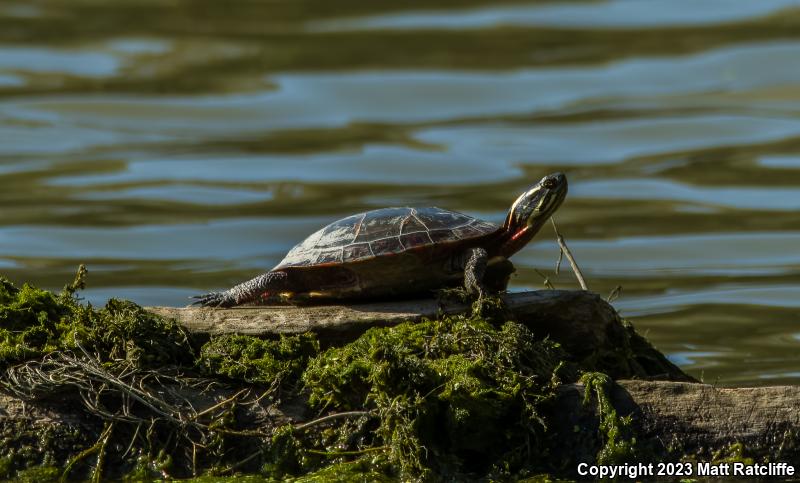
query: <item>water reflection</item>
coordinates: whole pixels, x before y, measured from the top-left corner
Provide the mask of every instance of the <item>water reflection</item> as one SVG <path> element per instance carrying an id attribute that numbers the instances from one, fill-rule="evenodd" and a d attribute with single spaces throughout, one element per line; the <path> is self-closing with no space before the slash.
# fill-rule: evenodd
<path id="1" fill-rule="evenodd" d="M 735 304 L 758 305 L 780 307 L 795 307 L 800 308 L 800 288 L 797 284 L 787 285 L 771 285 L 765 286 L 761 284 L 751 286 L 735 284 L 721 284 L 702 290 L 685 291 L 680 289 L 672 289 L 656 297 L 635 297 L 619 301 L 616 305 L 624 315 L 631 317 L 674 311 L 698 304 Z"/>
<path id="2" fill-rule="evenodd" d="M 768 156 L 763 156 L 758 160 L 760 165 L 769 168 L 800 168 L 800 155 L 783 156 L 772 155 Z"/>
<path id="3" fill-rule="evenodd" d="M 5 87 L 9 86 L 13 87 L 25 85 L 25 80 L 21 77 L 9 74 L 0 74 L 0 87 Z"/>
<path id="4" fill-rule="evenodd" d="M 347 182 L 356 179 L 363 183 L 386 181 L 395 184 L 427 184 L 487 182 L 512 178 L 520 172 L 510 164 L 488 165 L 483 158 L 477 156 L 456 160 L 445 152 L 422 152 L 392 146 L 374 145 L 364 147 L 360 152 L 328 153 L 315 155 L 249 156 L 226 157 L 225 164 L 219 162 L 219 158 L 153 159 L 130 161 L 124 171 L 106 174 L 88 175 L 77 175 L 53 178 L 47 183 L 57 186 L 81 186 L 162 180 L 196 180 L 226 182 L 265 182 L 301 180 L 306 183 L 325 182 Z"/>
<path id="5" fill-rule="evenodd" d="M 792 1 L 686 3 L 661 1 L 513 2 L 500 6 L 477 0 L 406 2 L 402 6 L 346 0 L 331 8 L 309 0 L 240 3 L 235 10 L 214 0 L 97 3 L 44 0 L 33 5 L 7 2 L 0 6 L 0 270 L 9 277 L 58 288 L 71 279 L 78 262 L 90 265 L 88 299 L 97 304 L 113 294 L 148 304 L 180 305 L 188 295 L 228 286 L 274 266 L 291 246 L 331 220 L 359 211 L 391 205 L 436 205 L 499 222 L 518 192 L 549 171 L 565 170 L 573 188 L 556 218 L 595 291 L 602 294 L 624 286 L 616 306 L 673 359 L 696 375 L 728 385 L 798 382 L 797 302 L 800 298 L 800 129 L 799 10 Z M 569 273 L 553 274 L 559 251 L 547 228 L 516 259 L 515 289 L 543 287 L 543 274 L 562 289 L 577 286 Z"/>
<path id="6" fill-rule="evenodd" d="M 97 52 L 58 50 L 47 48 L 17 47 L 2 47 L 0 51 L 0 70 L 34 72 L 55 72 L 92 77 L 101 77 L 115 75 L 121 66 L 116 56 Z"/>
<path id="7" fill-rule="evenodd" d="M 727 188 L 690 186 L 672 181 L 652 179 L 627 179 L 605 180 L 586 180 L 574 188 L 571 193 L 576 197 L 622 199 L 634 200 L 641 199 L 683 201 L 719 207 L 748 208 L 764 210 L 800 210 L 800 188 L 786 188 L 765 186 L 760 188 L 740 186 Z"/>
<path id="8" fill-rule="evenodd" d="M 313 22 L 309 26 L 310 31 L 331 31 L 377 29 L 476 29 L 503 26 L 547 26 L 609 28 L 711 24 L 728 22 L 773 14 L 783 9 L 799 6 L 795 0 L 764 0 L 757 2 L 732 2 L 724 0 L 706 0 L 699 2 L 688 0 L 661 0 L 644 2 L 637 0 L 610 0 L 602 2 L 583 1 L 551 2 L 535 5 L 517 5 L 495 6 L 465 10 L 420 11 L 349 19 L 335 19 Z"/>
<path id="9" fill-rule="evenodd" d="M 582 255 L 581 267 L 599 274 L 612 273 L 636 278 L 638 272 L 663 269 L 674 272 L 681 269 L 680 277 L 709 273 L 734 267 L 745 271 L 749 268 L 758 269 L 776 269 L 791 270 L 800 264 L 800 232 L 785 232 L 771 233 L 758 232 L 754 233 L 721 233 L 696 235 L 643 236 L 601 240 L 575 240 L 570 245 Z M 544 250 L 545 245 L 553 242 L 539 242 L 533 246 Z M 648 247 L 659 247 L 657 256 L 648 251 Z M 522 255 L 529 258 L 537 250 L 528 250 Z M 752 250 L 757 245 L 760 249 Z"/>

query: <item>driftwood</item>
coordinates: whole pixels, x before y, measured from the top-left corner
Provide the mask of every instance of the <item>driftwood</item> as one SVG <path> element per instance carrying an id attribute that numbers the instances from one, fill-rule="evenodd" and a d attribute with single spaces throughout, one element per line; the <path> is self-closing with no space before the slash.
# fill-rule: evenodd
<path id="1" fill-rule="evenodd" d="M 631 415 L 633 432 L 639 445 L 647 451 L 641 457 L 646 461 L 667 461 L 687 455 L 695 455 L 698 461 L 709 461 L 714 457 L 725 456 L 732 443 L 740 443 L 751 456 L 800 465 L 800 387 L 720 388 L 698 383 L 671 363 L 619 317 L 615 310 L 596 294 L 580 291 L 553 291 L 506 294 L 505 302 L 515 318 L 532 330 L 536 337 L 548 337 L 560 343 L 568 355 L 568 362 L 604 372 L 616 380 L 611 391 L 611 401 L 620 416 Z M 387 326 L 439 315 L 468 312 L 469 306 L 420 300 L 346 306 L 274 307 L 248 307 L 229 309 L 190 308 L 149 308 L 152 312 L 177 319 L 188 331 L 200 336 L 233 333 L 266 336 L 314 331 L 329 346 L 353 339 L 370 327 Z M 552 408 L 556 412 L 549 429 L 558 442 L 552 456 L 566 465 L 561 469 L 574 475 L 579 462 L 593 462 L 603 444 L 596 404 L 584 404 L 584 387 L 578 384 L 567 384 L 560 387 Z M 15 431 L 19 425 L 43 428 L 63 427 L 81 430 L 87 423 L 69 402 L 62 400 L 23 401 L 12 395 L 0 393 L 0 433 Z M 315 416 L 287 405 L 271 408 L 268 415 L 255 413 L 248 417 L 302 425 Z M 217 394 L 184 394 L 199 413 L 234 394 L 221 387 Z M 87 433 L 98 430 L 85 427 Z"/>
<path id="2" fill-rule="evenodd" d="M 632 329 L 623 324 L 615 310 L 597 294 L 583 291 L 543 290 L 508 294 L 503 297 L 506 307 L 510 309 L 516 319 L 525 324 L 539 337 L 548 337 L 561 344 L 572 360 L 604 372 L 615 378 L 639 378 L 697 382 L 694 378 L 685 374 Z M 316 333 L 324 345 L 340 344 L 356 338 L 371 327 L 385 327 L 445 314 L 461 314 L 472 310 L 470 305 L 455 303 L 444 303 L 431 299 L 335 306 L 252 306 L 224 309 L 189 307 L 184 308 L 150 307 L 149 311 L 176 320 L 191 333 L 213 335 L 234 333 L 260 336 L 297 334 L 309 331 Z"/>
<path id="3" fill-rule="evenodd" d="M 707 384 L 625 380 L 617 382 L 611 392 L 612 402 L 621 416 L 632 414 L 634 431 L 641 447 L 648 448 L 648 454 L 643 455 L 644 461 L 667 461 L 674 457 L 695 455 L 698 461 L 710 461 L 716 455 L 725 454 L 732 444 L 742 444 L 747 454 L 757 457 L 767 455 L 771 460 L 800 466 L 800 387 L 782 386 L 751 388 L 716 388 Z M 567 463 L 566 471 L 574 473 L 579 462 L 592 462 L 603 443 L 598 431 L 598 418 L 595 404 L 583 404 L 584 386 L 577 384 L 561 386 L 555 406 L 559 414 L 552 429 L 559 443 L 556 447 L 565 453 L 552 455 Z M 65 426 L 80 429 L 83 425 L 82 420 L 63 407 L 63 402 L 36 403 L 24 402 L 13 396 L 0 394 L 0 428 L 21 423 L 35 427 Z M 273 408 L 271 417 L 299 424 L 306 422 L 297 415 L 277 414 Z M 198 395 L 198 411 L 213 403 Z"/>
<path id="4" fill-rule="evenodd" d="M 193 333 L 219 334 L 234 333 L 251 335 L 294 334 L 312 331 L 322 337 L 347 338 L 356 337 L 371 327 L 380 326 L 392 326 L 407 321 L 417 321 L 423 318 L 432 318 L 442 314 L 456 314 L 468 312 L 471 307 L 465 304 L 440 302 L 434 299 L 399 301 L 344 305 L 306 306 L 244 306 L 221 310 L 213 308 L 191 307 L 180 308 L 168 307 L 149 307 L 149 311 L 165 317 L 174 318 L 189 331 Z M 508 307 L 516 313 L 521 315 L 537 313 L 545 317 L 554 317 L 585 320 L 599 316 L 603 318 L 611 317 L 614 309 L 598 312 L 598 298 L 589 292 L 549 290 L 507 294 L 503 297 Z"/>
<path id="5" fill-rule="evenodd" d="M 719 388 L 705 384 L 627 380 L 617 382 L 611 391 L 611 401 L 620 416 L 631 415 L 633 432 L 637 435 L 639 445 L 647 449 L 642 459 L 668 461 L 672 457 L 692 455 L 699 461 L 710 461 L 715 457 L 719 460 L 729 455 L 732 445 L 740 444 L 746 455 L 762 461 L 768 457 L 769 461 L 791 463 L 800 471 L 800 386 L 782 386 L 739 388 Z M 575 428 L 598 428 L 598 417 L 595 404 L 584 405 L 584 386 L 577 384 L 561 386 L 556 406 L 560 412 L 554 430 L 561 447 L 568 452 L 565 459 L 573 462 L 592 461 L 601 445 L 597 433 L 576 432 Z"/>
<path id="6" fill-rule="evenodd" d="M 676 367 L 620 319 L 616 311 L 600 297 L 590 292 L 548 290 L 508 294 L 503 298 L 507 307 L 539 337 L 549 337 L 562 345 L 573 360 L 585 366 L 588 361 L 615 378 L 658 379 L 662 381 L 624 380 L 614 385 L 612 400 L 620 415 L 632 415 L 634 432 L 653 455 L 668 459 L 672 455 L 696 454 L 699 460 L 708 460 L 734 443 L 741 443 L 752 453 L 795 462 L 800 458 L 800 387 L 718 388 L 699 383 Z M 201 308 L 150 308 L 153 312 L 176 319 L 190 332 L 204 334 L 238 333 L 256 335 L 292 334 L 313 331 L 321 338 L 337 343 L 353 339 L 373 326 L 389 326 L 444 314 L 466 313 L 472 308 L 462 304 L 443 305 L 435 300 L 406 301 L 345 306 L 273 307 L 246 307 L 224 310 Z M 557 404 L 559 425 L 554 430 L 570 454 L 562 455 L 562 461 L 592 461 L 602 442 L 598 433 L 591 437 L 574 428 L 598 428 L 598 418 L 594 405 L 583 405 L 583 385 L 571 384 L 561 387 Z"/>

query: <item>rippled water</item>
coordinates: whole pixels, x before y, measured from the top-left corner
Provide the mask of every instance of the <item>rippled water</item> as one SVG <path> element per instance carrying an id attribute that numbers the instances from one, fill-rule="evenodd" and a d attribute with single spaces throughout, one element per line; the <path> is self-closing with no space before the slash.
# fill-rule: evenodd
<path id="1" fill-rule="evenodd" d="M 81 261 L 90 267 L 88 299 L 98 304 L 113 295 L 146 304 L 183 305 L 189 295 L 229 286 L 272 267 L 290 247 L 323 224 L 347 214 L 388 205 L 437 205 L 500 222 L 516 194 L 546 173 L 561 169 L 570 177 L 571 192 L 556 217 L 593 290 L 605 295 L 622 285 L 615 306 L 670 357 L 694 375 L 725 385 L 800 382 L 800 1 L 790 0 L 752 2 L 653 0 L 491 3 L 474 0 L 376 2 L 307 0 L 222 2 L 214 0 L 42 0 L 34 2 L 0 2 L 0 271 L 16 281 L 27 280 L 53 289 L 65 284 Z M 552 274 L 559 252 L 548 227 L 516 260 L 515 289 L 543 287 L 542 272 L 561 288 L 577 287 L 570 273 Z"/>

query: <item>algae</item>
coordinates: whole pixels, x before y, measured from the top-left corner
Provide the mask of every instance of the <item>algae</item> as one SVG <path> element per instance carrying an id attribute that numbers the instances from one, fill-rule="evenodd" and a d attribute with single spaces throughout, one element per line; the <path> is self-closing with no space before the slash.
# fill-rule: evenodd
<path id="1" fill-rule="evenodd" d="M 59 468 L 48 466 L 44 466 L 40 467 L 35 467 L 26 469 L 17 473 L 14 479 L 16 482 L 23 483 L 37 483 L 54 482 L 59 481 L 61 475 L 61 471 Z"/>
<path id="2" fill-rule="evenodd" d="M 387 468 L 388 463 L 385 459 L 377 458 L 373 459 L 363 458 L 354 461 L 335 463 L 315 472 L 295 478 L 286 479 L 285 481 L 292 483 L 317 483 L 362 481 L 364 482 L 385 483 L 397 481 L 396 477 L 391 475 L 391 470 Z"/>
<path id="3" fill-rule="evenodd" d="M 279 390 L 255 395 L 256 385 L 277 388 L 295 386 L 308 360 L 320 351 L 313 334 L 267 341 L 245 336 L 220 336 L 204 343 L 191 339 L 176 322 L 151 314 L 132 302 L 111 299 L 102 309 L 81 303 L 75 293 L 84 286 L 85 268 L 81 267 L 75 280 L 58 295 L 26 284 L 19 288 L 0 277 L 0 383 L 5 391 L 35 404 L 66 404 L 65 411 L 80 423 L 63 423 L 42 427 L 14 421 L 0 423 L 0 477 L 19 479 L 36 473 L 38 478 L 57 467 L 59 479 L 89 479 L 123 478 L 143 481 L 168 476 L 186 477 L 203 474 L 231 474 L 241 471 L 257 471 L 274 453 L 269 433 L 242 423 L 246 412 L 277 401 Z M 208 408 L 198 412 L 189 399 L 206 397 Z M 49 427 L 71 432 L 54 441 Z M 224 381 L 229 380 L 236 395 L 224 387 Z"/>
<path id="4" fill-rule="evenodd" d="M 179 368 L 193 366 L 197 353 L 183 329 L 174 322 L 151 314 L 132 302 L 111 299 L 101 310 L 80 302 L 74 293 L 84 285 L 85 268 L 81 267 L 75 280 L 59 296 L 26 284 L 19 288 L 0 277 L 0 383 L 5 391 L 32 403 L 54 401 L 69 407 L 70 421 L 41 427 L 27 423 L 31 418 L 3 422 L 0 432 L 4 437 L 2 444 L 2 470 L 7 478 L 33 473 L 35 468 L 59 467 L 63 478 L 83 478 L 90 476 L 96 481 L 102 476 L 107 444 L 117 446 L 130 443 L 126 456 L 113 462 L 115 467 L 130 469 L 138 456 L 175 448 L 177 439 L 168 435 L 185 424 L 175 418 L 176 408 L 170 398 L 159 394 L 167 383 L 188 383 L 190 379 L 183 376 Z M 56 439 L 50 435 L 55 429 L 63 432 Z M 120 428 L 111 435 L 110 428 L 115 422 Z M 109 433 L 103 433 L 104 421 Z"/>
<path id="5" fill-rule="evenodd" d="M 23 361 L 42 357 L 47 354 L 61 350 L 74 350 L 80 346 L 101 354 L 109 361 L 124 359 L 142 367 L 157 367 L 165 365 L 185 363 L 192 360 L 192 354 L 187 335 L 176 323 L 151 314 L 132 302 L 110 299 L 104 308 L 96 310 L 90 305 L 81 305 L 74 296 L 74 292 L 84 284 L 85 268 L 81 266 L 75 281 L 67 286 L 59 296 L 26 284 L 21 288 L 17 288 L 7 280 L 0 278 L 0 369 Z"/>
<path id="6" fill-rule="evenodd" d="M 245 335 L 225 335 L 214 337 L 201 348 L 198 364 L 209 374 L 250 383 L 272 384 L 278 382 L 285 385 L 295 383 L 299 378 L 308 360 L 319 352 L 319 343 L 314 334 L 308 333 L 297 336 L 282 336 L 277 340 L 267 340 Z"/>
<path id="7" fill-rule="evenodd" d="M 68 429 L 60 446 L 41 428 L 27 427 L 23 432 L 6 425 L 0 462 L 0 476 L 19 479 L 35 473 L 75 479 L 122 479 L 138 481 L 177 477 L 196 477 L 200 481 L 223 481 L 230 475 L 249 475 L 245 481 L 353 481 L 520 479 L 547 480 L 553 466 L 549 459 L 548 410 L 560 382 L 575 382 L 579 369 L 557 343 L 537 336 L 523 324 L 512 320 L 498 298 L 483 298 L 470 316 L 449 316 L 386 328 L 373 328 L 351 343 L 322 351 L 314 334 L 274 338 L 226 335 L 202 341 L 190 338 L 175 322 L 153 315 L 130 301 L 111 300 L 101 309 L 80 302 L 75 293 L 84 286 L 85 269 L 81 269 L 75 280 L 58 295 L 24 284 L 21 289 L 0 278 L 0 384 L 11 393 L 35 404 L 56 399 L 65 404 L 81 424 L 53 426 Z M 627 435 L 629 421 L 616 415 L 607 397 L 608 381 L 602 375 L 584 376 L 588 390 L 598 397 L 605 444 L 597 461 L 614 461 L 628 453 L 635 441 Z"/>
<path id="8" fill-rule="evenodd" d="M 70 304 L 61 304 L 52 293 L 39 290 L 25 283 L 22 288 L 18 288 L 5 279 L 0 279 L 0 368 L 30 358 L 39 357 L 60 347 L 63 330 L 59 325 L 63 318 L 72 312 L 73 308 Z"/>
<path id="9" fill-rule="evenodd" d="M 712 454 L 712 464 L 729 463 L 742 463 L 746 465 L 753 465 L 755 461 L 752 457 L 745 456 L 746 451 L 744 445 L 740 442 L 730 444 L 727 448 L 720 449 Z"/>
<path id="10" fill-rule="evenodd" d="M 388 457 L 403 476 L 430 477 L 431 472 L 440 475 L 481 474 L 494 471 L 518 471 L 536 460 L 538 444 L 547 429 L 538 411 L 538 403 L 552 395 L 551 378 L 563 357 L 559 345 L 546 340 L 536 340 L 524 325 L 510 321 L 495 325 L 485 319 L 459 316 L 400 325 L 393 328 L 372 328 L 356 341 L 344 347 L 330 349 L 311 361 L 303 376 L 309 395 L 309 405 L 320 410 L 346 410 L 365 408 L 377 414 L 379 420 L 371 445 L 388 447 Z"/>
<path id="11" fill-rule="evenodd" d="M 48 481 L 42 475 L 52 473 L 54 468 L 65 465 L 70 454 L 80 452 L 87 444 L 91 444 L 89 435 L 76 425 L 67 423 L 58 425 L 33 423 L 27 420 L 8 420 L 0 424 L 0 480 L 11 479 L 26 481 Z M 62 473 L 58 470 L 57 477 Z M 20 469 L 24 470 L 17 474 Z"/>
<path id="12" fill-rule="evenodd" d="M 599 430 L 604 441 L 603 446 L 597 455 L 596 460 L 597 465 L 612 465 L 635 461 L 637 457 L 637 442 L 632 433 L 630 416 L 620 417 L 612 403 L 610 393 L 613 382 L 605 373 L 592 372 L 581 375 L 580 382 L 585 385 L 584 404 L 589 404 L 594 396 L 597 402 L 599 418 Z"/>

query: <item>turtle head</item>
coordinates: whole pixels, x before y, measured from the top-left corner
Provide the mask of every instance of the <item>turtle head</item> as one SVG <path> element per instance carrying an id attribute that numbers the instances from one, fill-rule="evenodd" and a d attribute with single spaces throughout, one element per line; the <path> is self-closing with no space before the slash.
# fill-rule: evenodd
<path id="1" fill-rule="evenodd" d="M 565 198 L 568 188 L 566 176 L 561 173 L 554 173 L 544 177 L 536 184 L 532 186 L 520 195 L 512 205 L 506 218 L 503 227 L 509 237 L 501 249 L 503 255 L 507 257 L 514 253 L 524 246 L 540 229 L 559 207 Z"/>

